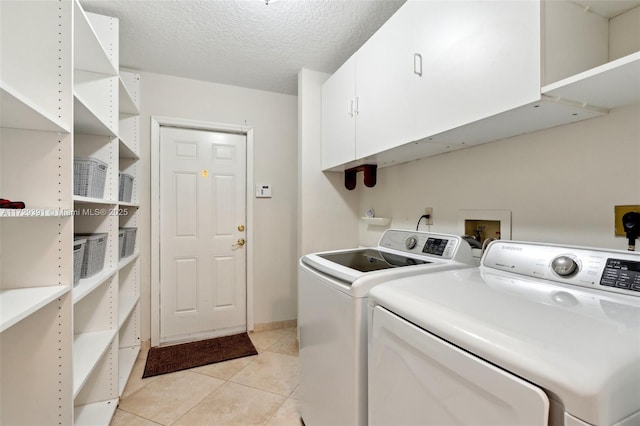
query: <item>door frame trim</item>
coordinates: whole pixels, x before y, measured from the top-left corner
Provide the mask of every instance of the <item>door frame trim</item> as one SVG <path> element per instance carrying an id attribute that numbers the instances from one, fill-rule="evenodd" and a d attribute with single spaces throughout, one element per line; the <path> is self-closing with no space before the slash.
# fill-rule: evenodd
<path id="1" fill-rule="evenodd" d="M 161 126 L 175 127 L 179 128 L 233 133 L 245 135 L 246 141 L 246 238 L 246 316 L 247 330 L 252 331 L 254 327 L 253 310 L 254 283 L 253 266 L 253 196 L 254 181 L 253 170 L 253 126 L 235 125 L 161 116 L 151 116 L 151 214 L 151 301 L 150 305 L 151 327 L 151 346 L 158 346 L 160 342 L 160 185 L 160 130 Z"/>

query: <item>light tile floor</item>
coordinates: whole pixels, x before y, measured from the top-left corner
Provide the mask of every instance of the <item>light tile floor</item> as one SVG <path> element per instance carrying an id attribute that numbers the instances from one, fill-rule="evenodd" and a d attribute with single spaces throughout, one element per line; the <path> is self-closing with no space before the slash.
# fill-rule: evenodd
<path id="1" fill-rule="evenodd" d="M 110 426 L 142 426 L 163 425 L 190 426 L 241 425 L 302 426 L 295 395 L 298 382 L 298 348 L 295 328 L 248 333 L 259 354 L 257 355 L 168 374 L 142 379 L 147 354 L 141 352 Z"/>

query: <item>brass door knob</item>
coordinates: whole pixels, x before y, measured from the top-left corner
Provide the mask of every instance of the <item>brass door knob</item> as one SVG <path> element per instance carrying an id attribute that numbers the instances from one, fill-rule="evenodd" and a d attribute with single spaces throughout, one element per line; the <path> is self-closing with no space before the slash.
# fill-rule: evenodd
<path id="1" fill-rule="evenodd" d="M 237 227 L 238 231 L 243 232 L 245 229 L 244 225 L 240 225 Z"/>
<path id="2" fill-rule="evenodd" d="M 242 238 L 241 238 L 237 240 L 237 246 L 241 247 L 245 245 L 246 241 Z"/>

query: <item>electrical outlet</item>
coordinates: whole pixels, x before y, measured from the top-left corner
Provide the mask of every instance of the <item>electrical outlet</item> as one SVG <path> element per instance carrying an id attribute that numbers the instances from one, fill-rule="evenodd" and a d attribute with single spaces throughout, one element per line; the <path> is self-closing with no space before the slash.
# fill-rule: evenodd
<path id="1" fill-rule="evenodd" d="M 425 219 L 424 223 L 427 225 L 433 225 L 433 209 L 429 207 L 428 207 L 426 208 L 425 209 L 425 215 L 429 215 L 429 217 Z"/>
<path id="2" fill-rule="evenodd" d="M 640 205 L 619 205 L 614 207 L 615 215 L 614 213 L 615 221 L 615 236 L 626 236 L 626 232 L 624 230 L 622 223 L 622 217 L 625 213 L 635 211 L 640 213 Z"/>

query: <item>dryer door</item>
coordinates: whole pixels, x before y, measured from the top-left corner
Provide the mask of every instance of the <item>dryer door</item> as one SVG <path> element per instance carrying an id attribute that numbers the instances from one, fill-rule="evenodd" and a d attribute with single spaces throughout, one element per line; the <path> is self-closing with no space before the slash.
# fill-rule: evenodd
<path id="1" fill-rule="evenodd" d="M 373 311 L 373 318 L 370 337 L 368 399 L 369 425 L 442 425 L 447 424 L 480 426 L 511 425 L 547 425 L 549 416 L 549 400 L 543 391 L 527 382 L 478 358 L 419 328 L 377 305 Z"/>

